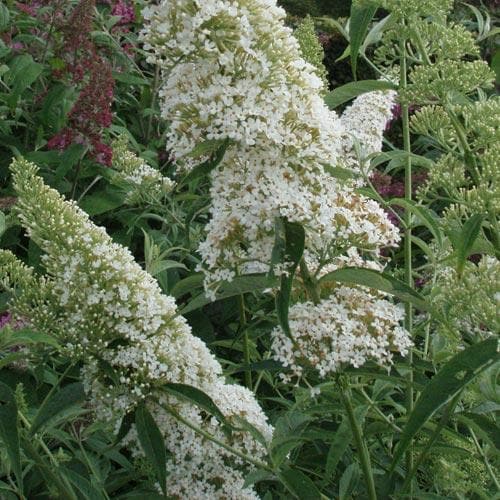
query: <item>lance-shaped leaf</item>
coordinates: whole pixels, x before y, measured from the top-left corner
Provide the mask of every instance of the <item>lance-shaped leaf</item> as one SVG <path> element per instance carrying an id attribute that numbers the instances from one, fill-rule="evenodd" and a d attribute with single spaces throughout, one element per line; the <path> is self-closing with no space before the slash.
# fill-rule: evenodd
<path id="1" fill-rule="evenodd" d="M 327 274 L 320 279 L 320 283 L 330 281 L 355 285 L 361 285 L 381 291 L 397 297 L 401 300 L 412 304 L 419 309 L 429 311 L 431 308 L 427 301 L 417 292 L 403 282 L 393 277 L 388 274 L 369 269 L 349 267 L 339 269 Z"/>
<path id="2" fill-rule="evenodd" d="M 487 368 L 500 361 L 499 348 L 499 339 L 491 338 L 471 346 L 454 356 L 432 379 L 425 387 L 407 421 L 394 455 L 390 471 L 394 471 L 398 463 L 416 434 L 433 415 L 437 411 L 450 401 L 465 387 Z"/>

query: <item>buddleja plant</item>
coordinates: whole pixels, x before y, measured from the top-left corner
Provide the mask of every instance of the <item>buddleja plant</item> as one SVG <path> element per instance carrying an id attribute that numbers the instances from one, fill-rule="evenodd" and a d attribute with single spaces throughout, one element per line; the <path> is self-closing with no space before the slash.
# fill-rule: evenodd
<path id="1" fill-rule="evenodd" d="M 163 294 L 154 279 L 135 262 L 130 252 L 113 241 L 80 209 L 45 184 L 34 165 L 20 158 L 12 164 L 14 187 L 19 197 L 16 213 L 43 254 L 39 271 L 26 266 L 10 252 L 1 251 L 2 284 L 11 296 L 10 308 L 15 317 L 56 340 L 62 354 L 82 365 L 81 377 L 95 417 L 113 430 L 132 456 L 149 458 L 159 491 L 171 498 L 349 498 L 385 498 L 436 491 L 422 469 L 428 457 L 441 470 L 454 465 L 452 459 L 439 461 L 431 448 L 476 450 L 469 470 L 479 470 L 484 490 L 496 485 L 490 442 L 495 442 L 494 421 L 471 410 L 479 392 L 493 391 L 490 373 L 461 401 L 460 392 L 498 359 L 492 308 L 455 322 L 468 333 L 460 351 L 429 381 L 428 374 L 437 371 L 430 352 L 431 321 L 415 329 L 412 304 L 429 314 L 448 332 L 462 306 L 432 287 L 433 304 L 413 290 L 415 241 L 449 273 L 430 266 L 430 283 L 448 278 L 465 282 L 489 299 L 491 289 L 484 286 L 495 261 L 494 199 L 476 213 L 486 188 L 495 184 L 494 153 L 495 122 L 476 132 L 473 94 L 492 77 L 482 61 L 461 60 L 478 54 L 466 31 L 446 24 L 446 7 L 436 1 L 383 3 L 392 16 L 375 29 L 387 28 L 375 61 L 381 80 L 357 84 L 328 95 L 317 68 L 303 59 L 318 61 L 317 47 L 300 41 L 311 36 L 311 22 L 294 38 L 284 23 L 285 13 L 271 0 L 166 0 L 145 9 L 142 38 L 149 62 L 156 65 L 162 116 L 169 123 L 166 146 L 185 182 L 205 176 L 210 179 L 211 218 L 199 247 L 201 276 L 188 276 L 184 291 L 203 281 L 204 290 L 182 309 L 189 312 L 215 301 L 237 296 L 240 307 L 239 327 L 224 325 L 233 335 L 241 335 L 246 388 L 228 382 L 219 363 L 179 313 L 172 297 Z M 405 285 L 386 272 L 387 253 L 397 249 L 400 233 L 369 189 L 370 161 L 381 152 L 383 132 L 397 98 L 402 106 L 403 141 L 406 199 L 397 201 L 403 206 Z M 123 139 L 115 143 L 115 172 L 106 176 L 126 194 L 126 203 L 164 210 L 174 183 L 129 151 Z M 420 195 L 445 217 L 439 224 L 431 211 L 412 199 L 411 175 L 416 156 L 411 141 L 411 127 L 435 141 L 429 146 L 456 160 L 460 174 L 450 184 L 444 200 L 440 168 Z M 355 4 L 350 21 L 351 56 L 354 62 L 376 4 Z M 258 368 L 253 362 L 258 341 L 251 337 L 254 317 L 266 325 L 258 340 L 265 359 Z M 466 259 L 478 241 L 492 254 L 477 265 Z M 425 241 L 415 229 L 416 215 L 425 222 L 436 241 Z M 340 114 L 332 110 L 339 94 L 357 99 Z M 274 426 L 269 424 L 256 395 L 270 408 Z M 410 104 L 422 108 L 410 124 Z M 428 118 L 433 112 L 441 120 L 438 131 Z M 457 76 L 463 68 L 475 72 L 465 80 Z M 459 425 L 471 429 L 470 438 L 459 435 Z M 462 478 L 465 466 L 448 477 Z M 262 366 L 270 366 L 279 373 L 262 372 Z M 430 27 L 431 21 L 439 27 L 439 38 Z M 389 294 L 406 303 L 406 312 Z M 454 426 L 445 426 L 452 414 Z M 480 269 L 482 281 L 473 278 Z"/>
<path id="2" fill-rule="evenodd" d="M 17 212 L 29 235 L 45 253 L 42 260 L 48 274 L 40 276 L 7 251 L 1 251 L 2 286 L 12 294 L 11 310 L 17 318 L 25 318 L 32 328 L 53 336 L 61 345 L 61 349 L 71 360 L 83 360 L 83 384 L 99 420 L 111 423 L 117 431 L 122 423 L 120 434 L 134 454 L 141 454 L 140 442 L 148 455 L 153 454 L 160 490 L 184 498 L 194 491 L 196 497 L 213 496 L 236 498 L 255 498 L 254 491 L 244 485 L 243 471 L 247 460 L 260 464 L 272 431 L 252 393 L 238 385 L 226 384 L 221 374 L 221 367 L 202 341 L 192 335 L 184 319 L 177 315 L 174 299 L 162 294 L 156 281 L 136 264 L 129 251 L 112 241 L 103 229 L 92 224 L 85 213 L 44 184 L 34 165 L 24 160 L 13 162 L 14 186 L 18 195 Z M 185 389 L 192 394 L 205 394 L 205 410 L 208 401 L 217 418 L 205 418 L 202 410 L 186 400 Z M 256 441 L 248 431 L 231 429 L 230 420 L 233 416 L 235 425 L 244 418 L 255 426 L 262 442 Z M 168 461 L 165 448 L 170 452 Z M 160 447 L 150 443 L 153 439 Z"/>
<path id="3" fill-rule="evenodd" d="M 500 119 L 498 96 L 488 96 L 488 91 L 493 88 L 494 74 L 482 59 L 473 34 L 461 25 L 448 21 L 453 1 L 388 1 L 382 2 L 359 2 L 360 9 L 371 14 L 380 6 L 391 13 L 386 20 L 380 47 L 376 50 L 374 60 L 382 71 L 399 66 L 398 96 L 401 106 L 404 161 L 405 199 L 398 202 L 406 208 L 403 223 L 405 234 L 404 252 L 405 280 L 410 287 L 418 275 L 413 268 L 415 261 L 414 248 L 422 251 L 428 263 L 420 268 L 436 314 L 430 316 L 429 322 L 421 322 L 415 333 L 425 337 L 419 351 L 425 360 L 433 353 L 436 360 L 449 357 L 450 353 L 498 334 L 499 326 L 497 310 L 500 289 L 499 230 L 500 171 L 498 165 L 498 148 Z M 411 447 L 407 454 L 407 475 L 403 489 L 411 487 L 411 480 L 437 437 L 438 432 L 427 441 L 426 449 L 415 462 Z M 474 442 L 491 482 L 498 488 L 498 482 L 490 462 L 493 451 L 485 441 L 485 452 L 475 437 L 474 431 L 470 430 L 470 444 Z M 428 181 L 419 191 L 418 202 L 412 200 L 412 174 L 416 164 L 428 167 Z M 409 332 L 414 330 L 413 307 L 407 305 L 405 325 Z M 407 410 L 411 420 L 414 409 L 414 393 L 410 388 L 407 399 Z M 430 240 L 414 229 L 422 223 L 433 236 Z M 443 418 L 448 418 L 453 408 L 464 404 L 457 396 Z M 415 155 L 417 151 L 436 159 L 432 162 Z M 418 149 L 412 142 L 412 133 L 420 136 Z M 447 491 L 456 491 L 451 483 Z M 413 382 L 411 370 L 408 381 Z M 410 119 L 410 110 L 416 111 Z"/>

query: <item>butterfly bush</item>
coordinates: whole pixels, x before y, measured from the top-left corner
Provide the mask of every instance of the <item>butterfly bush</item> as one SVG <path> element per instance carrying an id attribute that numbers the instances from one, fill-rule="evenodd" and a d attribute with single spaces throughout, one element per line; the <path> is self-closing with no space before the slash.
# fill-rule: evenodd
<path id="1" fill-rule="evenodd" d="M 103 228 L 95 226 L 84 212 L 44 184 L 34 165 L 24 160 L 16 160 L 12 166 L 14 185 L 18 195 L 17 211 L 29 237 L 38 244 L 44 253 L 42 261 L 47 273 L 40 277 L 21 263 L 9 251 L 0 251 L 0 265 L 4 272 L 3 285 L 17 295 L 11 306 L 15 317 L 29 318 L 31 327 L 57 337 L 68 355 L 84 362 L 83 382 L 98 417 L 118 427 L 123 417 L 141 403 L 145 403 L 154 417 L 163 435 L 169 452 L 167 489 L 171 498 L 215 498 L 250 499 L 257 498 L 253 490 L 244 486 L 244 478 L 249 469 L 241 459 L 198 434 L 172 415 L 172 411 L 220 441 L 256 459 L 262 458 L 266 450 L 248 433 L 237 429 L 227 437 L 219 421 L 202 413 L 197 407 L 167 394 L 162 388 L 167 383 L 182 383 L 198 388 L 210 396 L 228 420 L 236 424 L 241 417 L 270 439 L 272 431 L 253 394 L 245 388 L 227 383 L 223 377 L 221 367 L 204 343 L 192 334 L 184 318 L 178 315 L 174 299 L 162 293 L 156 281 L 137 264 L 128 250 L 112 241 Z M 125 439 L 134 454 L 141 453 L 133 428 Z"/>
<path id="2" fill-rule="evenodd" d="M 329 166 L 348 168 L 354 178 L 361 171 L 360 161 L 381 149 L 383 131 L 392 114 L 395 96 L 393 91 L 371 93 L 358 98 L 340 117 L 326 107 L 321 96 L 323 85 L 314 68 L 301 57 L 299 44 L 284 23 L 285 12 L 272 0 L 203 1 L 199 0 L 165 0 L 144 10 L 146 25 L 142 33 L 144 47 L 149 53 L 149 62 L 160 65 L 163 82 L 159 93 L 164 117 L 170 125 L 166 144 L 181 169 L 190 170 L 195 164 L 194 153 L 199 146 L 229 144 L 222 162 L 211 174 L 211 216 L 205 241 L 200 245 L 207 295 L 213 298 L 221 281 L 230 281 L 240 274 L 268 272 L 275 238 L 275 220 L 280 217 L 303 225 L 306 231 L 306 255 L 312 274 L 319 276 L 342 254 L 357 254 L 362 267 L 370 267 L 382 248 L 396 245 L 399 240 L 398 231 L 378 204 L 357 192 L 359 180 L 343 181 L 332 175 Z M 368 290 L 346 288 L 344 293 L 339 293 L 316 307 L 321 309 L 322 337 L 334 336 L 331 342 L 316 341 L 303 316 L 308 304 L 298 304 L 290 310 L 291 319 L 296 318 L 297 333 L 308 346 L 303 352 L 287 348 L 287 339 L 280 328 L 274 332 L 275 356 L 299 371 L 300 359 L 308 359 L 314 366 L 323 355 L 337 357 L 336 370 L 342 362 L 359 364 L 370 355 L 381 362 L 388 360 L 392 349 L 405 352 L 409 343 L 400 329 L 381 333 L 384 327 L 395 328 L 402 316 L 391 304 Z M 345 308 L 358 309 L 353 314 L 360 325 L 338 329 Z M 354 337 L 365 340 L 368 335 L 372 340 L 361 355 L 345 341 Z M 331 371 L 334 365 L 330 363 L 321 373 Z M 287 272 L 286 264 L 274 272 Z M 353 356 L 341 354 L 350 348 Z M 380 299 L 387 307 L 376 307 Z"/>
<path id="3" fill-rule="evenodd" d="M 174 183 L 171 179 L 161 174 L 161 172 L 147 164 L 144 160 L 136 155 L 128 149 L 128 141 L 125 136 L 121 136 L 112 143 L 113 159 L 112 165 L 117 174 L 112 177 L 112 182 L 124 188 L 126 193 L 125 202 L 131 205 L 153 203 L 161 203 L 162 199 L 173 189 Z"/>
<path id="4" fill-rule="evenodd" d="M 272 347 L 277 357 L 290 371 L 281 375 L 285 381 L 291 380 L 292 376 L 301 377 L 307 364 L 312 364 L 318 371 L 321 378 L 338 371 L 342 365 L 362 366 L 368 359 L 375 359 L 382 363 L 390 363 L 392 356 L 390 348 L 406 353 L 411 344 L 406 330 L 399 325 L 404 316 L 403 310 L 382 298 L 377 299 L 363 290 L 343 286 L 337 288 L 334 294 L 316 304 L 308 302 L 294 304 L 290 309 L 289 316 L 290 327 L 293 333 L 293 339 L 284 335 L 280 328 L 276 328 L 272 333 L 273 342 Z"/>

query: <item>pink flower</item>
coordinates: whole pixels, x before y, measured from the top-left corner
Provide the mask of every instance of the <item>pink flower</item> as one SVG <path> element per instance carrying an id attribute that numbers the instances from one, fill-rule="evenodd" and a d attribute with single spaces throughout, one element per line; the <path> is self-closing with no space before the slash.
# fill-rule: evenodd
<path id="1" fill-rule="evenodd" d="M 111 166 L 112 158 L 112 148 L 109 146 L 101 142 L 97 142 L 93 145 L 93 149 L 92 156 L 94 157 L 95 161 L 103 165 L 107 166 Z"/>
<path id="2" fill-rule="evenodd" d="M 67 126 L 48 141 L 47 148 L 62 151 L 72 144 L 82 144 L 88 147 L 89 155 L 102 165 L 111 165 L 111 149 L 102 142 L 102 134 L 112 123 L 112 105 L 114 97 L 114 83 L 111 64 L 107 59 L 98 53 L 98 49 L 93 43 L 91 35 L 95 4 L 95 0 L 80 0 L 65 22 L 61 30 L 63 37 L 63 43 L 58 53 L 59 57 L 65 61 L 64 71 L 58 69 L 57 74 L 60 79 L 67 75 L 71 77 L 73 83 L 79 83 L 80 93 L 68 115 Z M 130 20 L 129 6 L 119 0 L 120 5 L 116 12 Z"/>
<path id="3" fill-rule="evenodd" d="M 20 42 L 13 42 L 10 46 L 13 51 L 20 51 L 24 49 L 24 44 Z"/>
<path id="4" fill-rule="evenodd" d="M 133 6 L 129 5 L 125 1 L 121 0 L 117 0 L 112 9 L 111 14 L 114 16 L 119 16 L 122 18 L 118 22 L 119 26 L 120 25 L 131 23 L 135 21 L 135 14 Z"/>
<path id="5" fill-rule="evenodd" d="M 47 146 L 49 149 L 63 151 L 73 142 L 74 136 L 73 132 L 70 129 L 66 128 L 61 130 L 48 141 Z"/>

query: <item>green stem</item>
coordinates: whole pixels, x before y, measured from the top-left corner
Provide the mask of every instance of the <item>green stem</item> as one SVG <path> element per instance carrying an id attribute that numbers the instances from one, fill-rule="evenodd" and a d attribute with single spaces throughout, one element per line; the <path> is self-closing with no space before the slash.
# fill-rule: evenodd
<path id="1" fill-rule="evenodd" d="M 95 478 L 97 478 L 100 476 L 100 472 L 96 468 L 94 463 L 90 460 L 88 455 L 83 445 L 80 433 L 76 431 L 74 424 L 70 424 L 73 432 L 73 435 L 78 444 L 81 453 L 84 458 L 88 468 L 91 471 Z M 107 500 L 111 500 L 107 492 L 104 487 L 101 487 L 101 493 L 105 498 Z"/>
<path id="2" fill-rule="evenodd" d="M 68 488 L 57 474 L 54 473 L 51 466 L 46 463 L 28 439 L 23 442 L 23 448 L 27 454 L 37 464 L 40 469 L 44 470 L 47 477 L 46 479 L 52 481 L 56 486 L 65 500 L 78 500 L 78 498 L 73 491 L 71 487 Z"/>
<path id="3" fill-rule="evenodd" d="M 244 297 L 243 295 L 240 295 L 239 301 L 240 317 L 240 328 L 243 332 L 243 344 L 244 362 L 247 368 L 244 374 L 245 380 L 245 384 L 249 390 L 253 390 L 252 374 L 249 368 L 251 363 L 250 350 L 250 340 L 248 334 L 248 330 L 246 327 L 246 313 Z"/>
<path id="4" fill-rule="evenodd" d="M 34 461 L 42 468 L 46 470 L 47 474 L 63 495 L 70 500 L 77 500 L 77 498 L 74 494 L 71 487 L 67 482 L 65 478 L 61 479 L 53 472 L 51 467 L 48 467 L 38 452 L 31 443 L 29 439 L 34 439 L 30 436 L 28 439 L 24 440 L 24 448 Z M 57 460 L 53 455 L 51 451 L 41 437 L 36 438 L 36 440 L 49 459 L 55 469 L 59 469 L 59 464 Z M 31 424 L 22 412 L 18 411 L 19 417 L 28 431 L 31 429 Z"/>
<path id="5" fill-rule="evenodd" d="M 497 476 L 493 470 L 491 465 L 478 440 L 472 428 L 469 427 L 469 431 L 473 440 L 477 450 L 483 461 L 488 472 L 494 484 L 498 491 L 500 491 L 500 483 Z"/>
<path id="6" fill-rule="evenodd" d="M 41 60 L 41 64 L 44 65 L 45 63 L 48 52 L 49 45 L 51 41 L 55 23 L 56 17 L 56 13 L 59 9 L 60 8 L 60 4 L 59 2 L 55 4 L 52 10 L 50 23 L 49 30 L 47 34 L 46 41 L 43 51 Z"/>
<path id="7" fill-rule="evenodd" d="M 274 474 L 274 469 L 264 462 L 255 459 L 243 453 L 220 440 L 202 429 L 193 424 L 187 419 L 183 417 L 176 411 L 172 408 L 163 404 L 161 407 L 179 421 L 203 437 L 211 441 L 247 462 Z"/>
<path id="8" fill-rule="evenodd" d="M 500 230 L 498 220 L 495 213 L 493 209 L 488 211 L 488 217 L 492 228 L 491 231 L 491 239 L 493 243 L 494 247 L 494 251 L 497 258 L 500 259 Z"/>
<path id="9" fill-rule="evenodd" d="M 360 426 L 355 416 L 352 404 L 352 396 L 351 391 L 348 385 L 344 386 L 342 381 L 340 381 L 340 392 L 343 403 L 347 413 L 351 428 L 356 444 L 358 455 L 361 463 L 365 481 L 369 500 L 376 500 L 377 496 L 375 487 L 370 458 L 369 451 Z"/>
<path id="10" fill-rule="evenodd" d="M 479 179 L 480 175 L 477 163 L 476 158 L 469 145 L 467 138 L 466 133 L 460 121 L 456 115 L 452 110 L 448 104 L 445 108 L 454 129 L 463 151 L 464 156 L 466 163 L 469 167 L 469 171 L 475 183 L 479 185 Z"/>
<path id="11" fill-rule="evenodd" d="M 76 191 L 80 173 L 82 160 L 80 159 L 77 164 L 74 181 L 73 182 L 71 190 L 71 199 L 75 200 Z"/>
<path id="12" fill-rule="evenodd" d="M 414 36 L 414 40 L 418 49 L 423 60 L 426 65 L 432 65 L 432 61 L 430 59 L 424 44 L 420 33 L 418 29 L 414 29 L 410 31 Z"/>
<path id="13" fill-rule="evenodd" d="M 369 406 L 369 408 L 374 410 L 379 416 L 383 420 L 394 430 L 400 434 L 403 430 L 399 427 L 392 421 L 379 409 L 377 405 L 361 387 L 360 392 L 364 399 L 368 402 Z"/>
<path id="14" fill-rule="evenodd" d="M 407 154 L 405 164 L 405 199 L 408 203 L 412 203 L 412 169 L 411 144 L 409 118 L 409 106 L 405 97 L 401 104 L 402 113 L 403 145 L 404 150 Z M 407 208 L 404 215 L 405 224 L 404 235 L 404 248 L 405 282 L 409 287 L 413 287 L 412 262 L 412 243 L 411 212 Z M 406 403 L 407 416 L 413 411 L 414 402 L 413 379 L 413 354 L 411 349 L 408 356 L 408 362 L 409 368 L 407 378 L 409 382 Z M 407 70 L 406 41 L 403 37 L 401 41 L 400 70 L 400 95 L 404 95 L 407 85 Z M 405 317 L 404 326 L 412 338 L 413 322 L 413 309 L 411 303 L 405 303 Z M 406 468 L 409 473 L 413 468 L 413 444 L 410 443 L 406 456 Z M 412 488 L 410 486 L 410 499 L 413 495 Z"/>
<path id="15" fill-rule="evenodd" d="M 319 304 L 320 300 L 320 296 L 318 288 L 317 282 L 310 273 L 308 269 L 304 258 L 302 258 L 300 262 L 300 273 L 305 287 L 310 298 L 314 304 Z"/>

